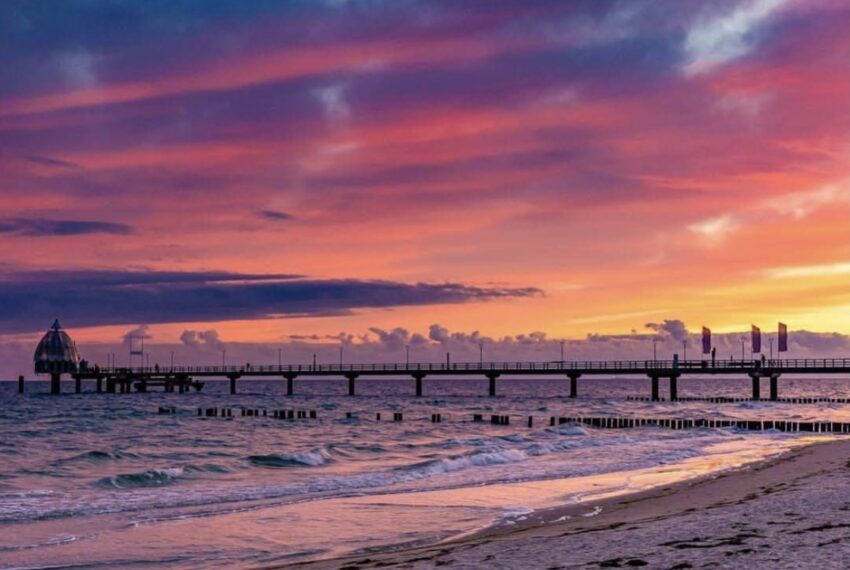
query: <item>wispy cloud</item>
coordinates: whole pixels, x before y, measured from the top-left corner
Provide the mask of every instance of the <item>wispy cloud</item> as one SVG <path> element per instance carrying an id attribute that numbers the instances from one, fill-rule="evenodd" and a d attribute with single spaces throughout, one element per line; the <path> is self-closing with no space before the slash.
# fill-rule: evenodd
<path id="1" fill-rule="evenodd" d="M 835 262 L 837 263 L 803 266 L 781 267 L 766 270 L 766 275 L 771 278 L 784 279 L 818 277 L 825 277 L 850 274 L 850 262 Z"/>
<path id="2" fill-rule="evenodd" d="M 693 232 L 711 240 L 721 240 L 739 227 L 740 223 L 738 219 L 731 214 L 724 214 L 719 216 L 707 219 L 689 226 L 688 229 Z"/>
<path id="3" fill-rule="evenodd" d="M 341 84 L 337 84 L 315 89 L 311 92 L 322 105 L 326 116 L 330 120 L 339 120 L 348 118 L 351 111 L 349 104 L 345 96 L 345 86 Z"/>
<path id="4" fill-rule="evenodd" d="M 70 169 L 78 169 L 82 167 L 79 164 L 46 156 L 32 155 L 21 156 L 21 158 L 28 162 L 45 166 Z"/>
<path id="5" fill-rule="evenodd" d="M 785 215 L 790 215 L 797 219 L 802 219 L 818 209 L 834 204 L 850 204 L 850 180 L 846 180 L 824 186 L 815 190 L 786 194 L 779 200 L 772 200 L 765 203 L 763 207 Z"/>
<path id="6" fill-rule="evenodd" d="M 105 233 L 117 235 L 128 235 L 133 233 L 133 227 L 128 225 L 108 222 L 72 220 L 54 220 L 30 218 L 12 218 L 8 219 L 0 219 L 0 234 L 7 234 L 31 237 L 68 236 Z"/>
<path id="7" fill-rule="evenodd" d="M 826 185 L 817 189 L 798 192 L 787 193 L 776 199 L 771 199 L 758 203 L 748 209 L 733 213 L 726 213 L 697 222 L 687 226 L 690 231 L 716 242 L 721 241 L 730 234 L 750 224 L 761 221 L 770 216 L 780 215 L 792 217 L 797 221 L 811 215 L 815 212 L 831 205 L 846 204 L 850 205 L 850 181 L 845 180 L 840 182 Z"/>
<path id="8" fill-rule="evenodd" d="M 289 213 L 281 211 L 273 210 L 262 210 L 258 212 L 258 216 L 265 219 L 275 221 L 288 221 L 294 219 L 295 216 Z"/>
<path id="9" fill-rule="evenodd" d="M 731 12 L 699 21 L 688 32 L 685 44 L 687 62 L 684 68 L 686 74 L 692 75 L 706 72 L 717 66 L 745 55 L 757 44 L 757 28 L 789 0 L 751 0 L 733 8 Z"/>

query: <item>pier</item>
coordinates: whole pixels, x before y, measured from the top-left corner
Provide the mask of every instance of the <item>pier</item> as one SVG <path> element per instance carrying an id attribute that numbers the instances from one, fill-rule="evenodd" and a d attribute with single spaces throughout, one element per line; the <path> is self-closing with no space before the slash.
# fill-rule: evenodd
<path id="1" fill-rule="evenodd" d="M 356 396 L 357 380 L 364 377 L 386 377 L 412 380 L 412 394 L 423 396 L 427 378 L 477 376 L 488 380 L 488 396 L 497 396 L 498 380 L 503 377 L 562 377 L 565 382 L 565 394 L 572 398 L 578 397 L 581 379 L 596 377 L 642 377 L 650 380 L 650 401 L 661 401 L 661 383 L 665 380 L 669 386 L 667 400 L 678 401 L 678 379 L 687 376 L 748 376 L 752 382 L 751 400 L 762 400 L 762 382 L 767 379 L 769 400 L 779 401 L 781 375 L 850 375 L 850 359 L 831 359 L 682 360 L 558 361 L 424 363 L 326 364 L 243 366 L 212 366 L 109 368 L 84 368 L 70 375 L 75 381 L 75 392 L 81 393 L 83 381 L 95 382 L 96 390 L 112 393 L 145 392 L 158 385 L 168 392 L 186 392 L 191 389 L 200 390 L 204 384 L 202 379 L 228 379 L 230 394 L 237 394 L 240 378 L 277 378 L 286 382 L 286 395 L 295 394 L 295 379 L 338 378 L 347 383 L 349 396 Z"/>

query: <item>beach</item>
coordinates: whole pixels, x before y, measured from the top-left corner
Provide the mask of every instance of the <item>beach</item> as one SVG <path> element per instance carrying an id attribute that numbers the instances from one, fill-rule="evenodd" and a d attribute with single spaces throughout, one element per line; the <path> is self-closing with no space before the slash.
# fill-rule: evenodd
<path id="1" fill-rule="evenodd" d="M 698 479 L 606 500 L 539 511 L 512 526 L 501 525 L 465 538 L 426 547 L 292 565 L 288 567 L 314 570 L 336 568 L 354 569 L 388 567 L 419 568 L 446 566 L 453 568 L 616 568 L 641 567 L 679 569 L 701 568 L 842 568 L 850 551 L 850 439 L 804 445 L 775 458 Z"/>

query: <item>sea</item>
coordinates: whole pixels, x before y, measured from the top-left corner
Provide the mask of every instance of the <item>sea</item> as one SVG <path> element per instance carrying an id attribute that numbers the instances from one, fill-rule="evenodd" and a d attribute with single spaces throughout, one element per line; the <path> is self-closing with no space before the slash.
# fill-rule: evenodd
<path id="1" fill-rule="evenodd" d="M 64 382 L 62 396 L 49 396 L 47 382 L 27 382 L 26 395 L 17 395 L 17 382 L 0 382 L 0 568 L 109 568 L 240 569 L 274 567 L 295 562 L 440 542 L 499 525 L 514 525 L 537 510 L 637 491 L 742 466 L 815 440 L 842 436 L 702 428 L 685 430 L 645 427 L 630 429 L 596 429 L 576 424 L 549 424 L 552 416 L 656 417 L 850 422 L 850 405 L 835 404 L 663 402 L 631 401 L 627 397 L 649 395 L 648 378 L 582 378 L 579 398 L 570 400 L 568 379 L 502 377 L 496 398 L 487 396 L 487 379 L 424 379 L 424 396 L 416 398 L 412 378 L 358 379 L 356 396 L 348 396 L 346 380 L 295 380 L 296 396 L 285 396 L 285 381 L 240 379 L 238 395 L 229 395 L 227 382 L 208 381 L 200 393 L 97 394 L 87 382 L 81 395 L 73 394 L 73 382 Z M 750 378 L 688 378 L 679 379 L 679 396 L 748 396 Z M 848 397 L 847 379 L 781 378 L 781 396 Z M 276 419 L 274 410 L 316 411 L 316 419 Z M 198 408 L 232 408 L 233 417 L 198 417 Z M 490 424 L 493 414 L 510 416 L 509 425 Z M 259 416 L 242 416 L 242 409 L 259 410 Z M 596 513 L 589 505 L 585 517 Z"/>

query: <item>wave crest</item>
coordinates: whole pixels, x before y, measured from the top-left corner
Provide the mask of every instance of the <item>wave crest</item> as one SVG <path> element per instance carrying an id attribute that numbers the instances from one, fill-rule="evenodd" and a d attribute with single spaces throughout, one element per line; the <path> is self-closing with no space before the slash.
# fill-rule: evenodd
<path id="1" fill-rule="evenodd" d="M 173 483 L 184 474 L 184 468 L 180 467 L 172 467 L 161 469 L 152 469 L 141 472 L 115 475 L 98 480 L 98 486 L 113 488 L 127 488 L 154 487 L 168 485 Z"/>
<path id="2" fill-rule="evenodd" d="M 318 450 L 279 454 L 253 455 L 248 457 L 248 461 L 255 465 L 263 467 L 281 468 L 288 467 L 317 467 L 328 463 L 332 461 L 331 455 L 324 449 L 318 449 Z"/>

